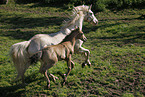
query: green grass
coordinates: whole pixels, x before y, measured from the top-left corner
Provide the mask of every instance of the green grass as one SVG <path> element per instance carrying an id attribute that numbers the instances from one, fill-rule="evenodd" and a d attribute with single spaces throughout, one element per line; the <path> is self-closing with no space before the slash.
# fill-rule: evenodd
<path id="1" fill-rule="evenodd" d="M 51 96 L 108 96 L 137 97 L 141 97 L 145 96 L 144 88 L 145 78 L 145 19 L 140 16 L 145 13 L 145 9 L 127 9 L 119 11 L 110 11 L 100 12 L 95 14 L 100 23 L 96 26 L 91 25 L 84 21 L 83 31 L 88 39 L 89 40 L 82 45 L 91 51 L 90 59 L 92 64 L 90 68 L 86 66 L 85 68 L 81 68 L 81 64 L 84 60 L 81 58 L 81 55 L 73 55 L 73 59 L 75 63 L 75 66 L 68 77 L 67 84 L 63 87 L 61 85 L 62 78 L 56 73 L 59 71 L 63 73 L 67 72 L 67 67 L 64 61 L 58 63 L 48 71 L 59 77 L 59 80 L 57 80 L 56 84 L 51 81 L 51 85 L 50 89 L 46 89 L 46 81 L 43 75 L 39 73 L 38 74 L 40 63 L 38 63 L 32 66 L 26 71 L 25 76 L 26 76 L 25 80 L 27 84 L 26 86 L 21 86 L 21 81 L 13 82 L 17 74 L 15 69 L 8 56 L 11 45 L 19 42 L 24 41 L 29 39 L 36 34 L 42 33 L 46 34 L 49 33 L 53 33 L 59 31 L 63 20 L 67 18 L 66 13 L 70 13 L 69 8 L 69 10 L 58 7 L 45 7 L 37 6 L 37 8 L 34 3 L 28 4 L 12 6 L 2 5 L 0 7 L 0 80 L 0 91 L 1 97 L 17 97 L 44 96 L 44 95 Z"/>

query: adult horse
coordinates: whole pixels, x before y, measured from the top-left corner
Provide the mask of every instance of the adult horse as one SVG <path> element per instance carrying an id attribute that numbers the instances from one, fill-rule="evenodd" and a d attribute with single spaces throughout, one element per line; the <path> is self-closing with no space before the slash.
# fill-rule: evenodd
<path id="1" fill-rule="evenodd" d="M 24 75 L 24 74 L 26 70 L 31 64 L 29 57 L 33 55 L 37 52 L 42 49 L 46 46 L 51 45 L 55 45 L 61 42 L 65 37 L 67 35 L 71 33 L 71 30 L 75 29 L 76 26 L 80 28 L 80 30 L 82 30 L 83 22 L 84 19 L 94 24 L 98 24 L 98 21 L 91 10 L 91 6 L 86 6 L 84 5 L 75 7 L 74 8 L 72 12 L 73 12 L 73 14 L 69 20 L 64 23 L 64 25 L 59 32 L 54 33 L 50 34 L 38 34 L 34 36 L 28 41 L 26 41 L 14 44 L 11 48 L 10 53 L 11 58 L 16 68 L 18 74 L 16 78 L 16 79 L 19 78 L 20 75 L 23 81 Z M 78 53 L 83 53 L 85 55 L 86 59 L 83 65 L 87 65 L 85 64 L 91 65 L 90 61 L 89 60 L 89 56 L 90 52 L 89 50 L 84 48 L 81 46 L 83 42 L 84 41 L 78 40 L 77 39 L 75 46 L 75 52 Z"/>

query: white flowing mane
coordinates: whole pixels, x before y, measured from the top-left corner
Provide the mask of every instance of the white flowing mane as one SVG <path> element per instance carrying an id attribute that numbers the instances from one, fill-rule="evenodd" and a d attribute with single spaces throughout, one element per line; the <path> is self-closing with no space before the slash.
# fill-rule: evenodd
<path id="1" fill-rule="evenodd" d="M 63 21 L 63 27 L 62 25 L 61 29 L 64 29 L 75 23 L 76 19 L 77 20 L 85 14 L 82 12 L 87 12 L 89 10 L 89 6 L 83 5 L 81 6 L 74 7 L 71 13 L 73 13 L 71 15 L 69 14 L 68 18 L 69 16 L 69 18 Z"/>

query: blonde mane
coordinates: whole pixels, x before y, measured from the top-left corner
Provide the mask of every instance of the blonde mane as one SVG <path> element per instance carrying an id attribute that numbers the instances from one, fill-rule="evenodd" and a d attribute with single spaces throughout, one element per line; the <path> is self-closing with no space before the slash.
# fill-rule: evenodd
<path id="1" fill-rule="evenodd" d="M 79 19 L 80 17 L 84 16 L 84 12 L 87 12 L 89 10 L 89 6 L 83 5 L 82 6 L 78 6 L 73 8 L 72 13 L 72 15 L 69 15 L 69 18 L 63 21 L 63 24 L 62 29 L 64 29 L 75 23 L 75 21 Z"/>

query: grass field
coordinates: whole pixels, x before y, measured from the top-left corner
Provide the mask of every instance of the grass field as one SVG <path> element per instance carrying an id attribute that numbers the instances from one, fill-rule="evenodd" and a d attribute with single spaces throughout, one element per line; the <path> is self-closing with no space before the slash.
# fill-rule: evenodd
<path id="1" fill-rule="evenodd" d="M 94 96 L 105 96 L 109 97 L 113 96 L 132 97 L 145 97 L 145 18 L 141 15 L 145 13 L 145 9 L 126 9 L 119 11 L 111 11 L 107 10 L 104 12 L 96 12 L 95 15 L 99 21 L 99 24 L 96 26 L 91 25 L 87 22 L 84 22 L 83 30 L 88 40 L 83 46 L 91 51 L 90 59 L 92 64 L 90 68 L 86 66 L 85 68 L 81 68 L 81 64 L 83 60 L 80 55 L 73 55 L 73 59 L 75 63 L 75 66 L 68 77 L 67 84 L 63 87 L 61 85 L 62 78 L 56 73 L 59 71 L 65 73 L 67 69 L 66 63 L 64 61 L 56 63 L 58 64 L 48 71 L 59 77 L 59 80 L 57 80 L 56 84 L 51 81 L 51 85 L 50 89 L 46 89 L 46 81 L 43 75 L 39 73 L 38 74 L 40 63 L 38 63 L 30 67 L 25 74 L 26 77 L 25 80 L 27 84 L 26 86 L 22 86 L 20 81 L 16 82 L 13 82 L 17 74 L 15 69 L 8 56 L 11 45 L 19 42 L 28 40 L 36 34 L 43 33 L 53 33 L 59 31 L 63 20 L 67 18 L 67 13 L 70 13 L 70 9 L 65 9 L 62 7 L 48 7 L 40 6 L 33 4 L 18 5 L 14 6 L 1 5 L 0 8 L 0 93 L 1 97 L 32 97 L 36 96 L 40 97 L 49 96 L 67 96 L 71 97 L 78 96 Z"/>

